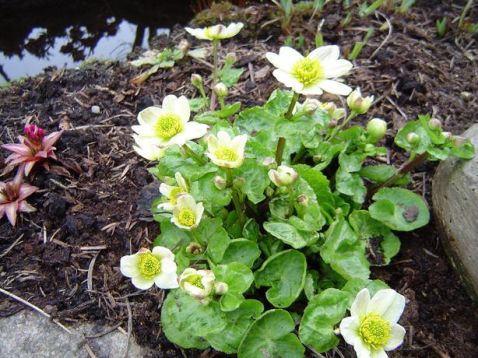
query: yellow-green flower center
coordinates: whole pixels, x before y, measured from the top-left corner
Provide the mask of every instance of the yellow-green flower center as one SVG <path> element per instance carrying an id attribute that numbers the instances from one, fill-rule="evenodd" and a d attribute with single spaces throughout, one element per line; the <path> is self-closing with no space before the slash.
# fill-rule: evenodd
<path id="1" fill-rule="evenodd" d="M 183 193 L 183 190 L 179 187 L 173 187 L 170 192 L 169 196 L 169 200 L 171 204 L 172 205 L 176 205 L 177 201 L 177 198 L 179 194 Z"/>
<path id="2" fill-rule="evenodd" d="M 202 283 L 202 276 L 198 274 L 194 274 L 187 277 L 187 279 L 185 281 L 192 285 L 201 289 L 204 289 L 204 287 Z"/>
<path id="3" fill-rule="evenodd" d="M 390 323 L 379 315 L 374 313 L 371 313 L 362 318 L 359 329 L 359 334 L 364 342 L 372 349 L 375 350 L 383 348 L 387 344 L 391 337 L 391 327 Z"/>
<path id="4" fill-rule="evenodd" d="M 179 210 L 178 217 L 177 219 L 180 224 L 184 226 L 190 227 L 194 225 L 196 220 L 196 216 L 194 211 L 192 209 L 188 208 L 183 208 Z"/>
<path id="5" fill-rule="evenodd" d="M 180 117 L 174 114 L 163 114 L 158 118 L 154 124 L 155 135 L 163 139 L 163 140 L 167 140 L 179 133 L 183 131 L 183 125 L 181 121 Z"/>
<path id="6" fill-rule="evenodd" d="M 155 256 L 151 253 L 141 253 L 140 256 L 138 267 L 139 271 L 141 275 L 149 278 L 153 277 L 159 274 L 161 270 L 161 261 Z"/>
<path id="7" fill-rule="evenodd" d="M 303 58 L 294 65 L 292 69 L 292 73 L 295 78 L 306 87 L 312 85 L 318 81 L 324 78 L 324 73 L 323 68 L 321 64 L 318 60 L 310 58 Z"/>
<path id="8" fill-rule="evenodd" d="M 230 162 L 234 162 L 238 160 L 238 152 L 228 147 L 222 146 L 215 150 L 214 155 L 215 155 L 217 159 L 226 161 Z"/>

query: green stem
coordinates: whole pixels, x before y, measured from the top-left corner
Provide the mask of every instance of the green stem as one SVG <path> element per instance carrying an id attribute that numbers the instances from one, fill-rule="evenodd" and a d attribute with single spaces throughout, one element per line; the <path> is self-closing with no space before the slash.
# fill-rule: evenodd
<path id="1" fill-rule="evenodd" d="M 284 137 L 279 137 L 279 138 L 276 149 L 275 158 L 277 165 L 281 165 L 284 150 L 286 141 Z"/>
<path id="2" fill-rule="evenodd" d="M 199 164 L 203 165 L 207 163 L 207 162 L 198 155 L 185 143 L 182 147 L 187 155 L 192 158 Z"/>
<path id="3" fill-rule="evenodd" d="M 462 31 L 463 30 L 463 26 L 466 16 L 474 1 L 475 0 L 468 0 L 461 14 L 459 21 L 459 27 Z"/>
<path id="4" fill-rule="evenodd" d="M 292 185 L 289 185 L 287 186 L 289 198 L 289 216 L 292 216 L 294 209 L 294 195 Z"/>
<path id="5" fill-rule="evenodd" d="M 348 115 L 348 116 L 341 124 L 334 128 L 332 132 L 328 138 L 325 140 L 329 141 L 333 139 L 341 129 L 342 129 L 349 123 L 351 119 L 355 118 L 357 115 L 357 113 L 353 111 Z"/>
<path id="6" fill-rule="evenodd" d="M 233 188 L 232 191 L 232 199 L 235 209 L 236 212 L 238 216 L 241 227 L 241 230 L 244 225 L 246 221 L 246 217 L 243 208 L 241 200 L 239 194 L 235 188 Z"/>
<path id="7" fill-rule="evenodd" d="M 293 96 L 288 109 L 287 113 L 285 114 L 285 118 L 288 119 L 290 119 L 292 116 L 292 114 L 296 104 L 299 97 L 299 93 L 294 92 Z"/>
<path id="8" fill-rule="evenodd" d="M 213 54 L 213 82 L 215 83 L 217 82 L 219 77 L 218 74 L 218 50 L 220 45 L 220 41 L 218 40 L 213 40 L 212 42 L 213 50 L 212 48 Z"/>
<path id="9" fill-rule="evenodd" d="M 218 100 L 220 104 L 221 109 L 224 109 L 225 106 L 224 97 L 221 96 L 220 98 L 218 95 Z"/>
<path id="10" fill-rule="evenodd" d="M 428 155 L 426 152 L 416 156 L 413 152 L 410 157 L 398 170 L 396 174 L 391 177 L 383 183 L 374 187 L 367 193 L 366 200 L 367 201 L 379 190 L 383 188 L 391 186 L 406 175 L 408 173 L 412 171 L 416 167 L 422 163 L 427 159 Z"/>

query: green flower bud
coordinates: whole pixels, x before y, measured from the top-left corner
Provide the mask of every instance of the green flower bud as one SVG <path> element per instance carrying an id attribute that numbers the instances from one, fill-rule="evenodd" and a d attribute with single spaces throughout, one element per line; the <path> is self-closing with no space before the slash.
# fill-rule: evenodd
<path id="1" fill-rule="evenodd" d="M 298 204 L 307 207 L 308 205 L 309 199 L 307 195 L 303 194 L 302 194 L 298 196 L 297 199 Z"/>
<path id="2" fill-rule="evenodd" d="M 365 114 L 369 109 L 372 104 L 374 98 L 373 96 L 363 97 L 362 98 L 361 92 L 359 88 L 356 88 L 347 98 L 347 103 L 351 111 L 352 111 L 358 114 Z"/>
<path id="3" fill-rule="evenodd" d="M 203 252 L 203 248 L 198 243 L 192 242 L 186 248 L 186 252 L 192 255 L 197 255 Z"/>
<path id="4" fill-rule="evenodd" d="M 228 94 L 228 90 L 227 86 L 223 83 L 220 82 L 215 85 L 213 89 L 214 93 L 219 97 L 226 97 Z"/>
<path id="5" fill-rule="evenodd" d="M 330 120 L 329 125 L 330 128 L 334 128 L 337 127 L 338 123 L 339 122 L 335 119 L 331 119 L 333 120 Z"/>
<path id="6" fill-rule="evenodd" d="M 271 181 L 278 187 L 283 186 L 288 186 L 294 183 L 298 178 L 298 174 L 293 168 L 283 165 L 282 165 L 277 168 L 277 170 L 273 169 L 269 170 L 268 175 Z"/>
<path id="7" fill-rule="evenodd" d="M 385 136 L 387 129 L 387 124 L 384 120 L 377 118 L 373 118 L 373 119 L 369 121 L 366 128 L 367 132 L 368 135 L 372 142 L 377 142 Z"/>
<path id="8" fill-rule="evenodd" d="M 217 189 L 222 190 L 226 188 L 227 184 L 226 180 L 223 177 L 219 176 L 215 176 L 214 179 L 214 184 Z"/>
<path id="9" fill-rule="evenodd" d="M 243 177 L 236 177 L 233 181 L 233 187 L 236 189 L 240 189 L 244 186 L 245 180 Z"/>
<path id="10" fill-rule="evenodd" d="M 267 167 L 270 168 L 276 167 L 277 162 L 276 164 L 275 158 L 271 157 L 267 157 L 263 159 L 262 164 Z"/>
<path id="11" fill-rule="evenodd" d="M 190 46 L 190 44 L 186 39 L 182 39 L 184 40 L 181 40 L 177 47 L 181 52 L 185 53 L 189 50 Z"/>
<path id="12" fill-rule="evenodd" d="M 218 295 L 223 295 L 227 293 L 228 291 L 228 284 L 224 282 L 215 282 L 214 288 L 215 290 L 215 294 Z"/>
<path id="13" fill-rule="evenodd" d="M 227 53 L 225 57 L 225 62 L 232 65 L 233 64 L 237 61 L 237 57 L 236 57 L 235 53 Z"/>
<path id="14" fill-rule="evenodd" d="M 267 197 L 272 197 L 274 194 L 274 189 L 269 186 L 269 187 L 266 188 L 265 193 Z"/>
<path id="15" fill-rule="evenodd" d="M 442 128 L 442 125 L 441 121 L 435 118 L 432 118 L 428 123 L 430 129 L 434 130 L 438 130 Z"/>
<path id="16" fill-rule="evenodd" d="M 413 145 L 420 143 L 420 139 L 419 135 L 418 135 L 414 132 L 409 132 L 406 138 L 409 143 Z"/>
<path id="17" fill-rule="evenodd" d="M 191 82 L 195 87 L 199 87 L 202 86 L 202 81 L 203 83 L 202 77 L 198 74 L 192 74 L 191 77 Z"/>
<path id="18" fill-rule="evenodd" d="M 320 103 L 318 100 L 309 98 L 304 101 L 303 106 L 306 113 L 310 115 L 314 113 L 320 105 Z"/>

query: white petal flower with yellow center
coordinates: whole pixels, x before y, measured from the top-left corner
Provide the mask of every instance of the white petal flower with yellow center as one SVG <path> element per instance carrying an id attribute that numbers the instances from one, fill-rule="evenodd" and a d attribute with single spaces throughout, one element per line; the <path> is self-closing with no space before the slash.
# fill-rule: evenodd
<path id="1" fill-rule="evenodd" d="M 195 199 L 191 195 L 187 194 L 179 194 L 176 199 L 176 204 L 172 207 L 173 215 L 171 221 L 173 223 L 178 227 L 186 230 L 190 230 L 195 228 L 199 225 L 204 211 L 204 207 L 202 203 L 196 203 Z"/>
<path id="2" fill-rule="evenodd" d="M 358 358 L 384 358 L 388 357 L 385 351 L 389 351 L 395 349 L 402 344 L 405 333 L 405 329 L 397 323 L 405 307 L 405 297 L 391 289 L 385 289 L 379 290 L 371 299 L 368 289 L 362 289 L 357 295 L 351 307 L 351 316 L 343 319 L 340 324 L 340 332 L 347 343 L 353 345 Z"/>
<path id="3" fill-rule="evenodd" d="M 157 206 L 158 210 L 172 211 L 174 206 L 177 202 L 177 197 L 182 194 L 187 194 L 189 190 L 186 182 L 181 173 L 177 172 L 176 171 L 175 176 L 177 186 L 168 185 L 164 183 L 161 183 L 159 189 L 160 193 L 168 199 L 168 202 L 162 203 Z"/>
<path id="4" fill-rule="evenodd" d="M 158 146 L 154 140 L 146 138 L 141 137 L 135 134 L 133 137 L 135 141 L 133 148 L 139 155 L 148 160 L 154 161 L 158 160 L 164 156 L 165 149 Z"/>
<path id="5" fill-rule="evenodd" d="M 332 46 L 322 46 L 312 51 L 309 55 L 305 57 L 295 50 L 289 47 L 281 47 L 278 54 L 267 52 L 266 57 L 277 69 L 272 72 L 277 80 L 290 87 L 297 93 L 308 95 L 319 95 L 325 92 L 338 95 L 348 95 L 352 90 L 349 86 L 331 79 L 346 75 L 353 67 L 352 63 L 344 59 L 339 59 L 339 47 L 334 45 Z"/>
<path id="6" fill-rule="evenodd" d="M 213 272 L 209 270 L 198 270 L 191 268 L 186 268 L 179 278 L 179 286 L 186 292 L 190 295 L 200 300 L 204 303 L 207 303 L 209 297 L 214 293 L 215 285 L 215 276 Z"/>
<path id="7" fill-rule="evenodd" d="M 203 28 L 199 28 L 195 29 L 187 27 L 185 29 L 186 31 L 198 39 L 203 40 L 208 40 L 212 41 L 216 40 L 220 40 L 232 37 L 239 33 L 242 28 L 243 28 L 244 24 L 240 22 L 236 23 L 230 23 L 227 27 L 221 24 Z"/>
<path id="8" fill-rule="evenodd" d="M 278 187 L 283 186 L 287 186 L 293 184 L 298 178 L 298 173 L 292 168 L 284 165 L 280 165 L 277 169 L 269 169 L 268 175 L 271 181 Z"/>
<path id="9" fill-rule="evenodd" d="M 133 131 L 137 134 L 135 138 L 136 144 L 138 140 L 145 145 L 139 146 L 144 149 L 146 144 L 162 148 L 176 144 L 181 146 L 190 140 L 200 138 L 206 134 L 208 127 L 207 125 L 190 121 L 190 110 L 189 103 L 186 97 L 182 96 L 179 98 L 173 95 L 168 95 L 163 100 L 162 107 L 149 107 L 145 109 L 138 114 L 138 119 L 139 125 L 132 126 Z"/>
<path id="10" fill-rule="evenodd" d="M 165 289 L 172 289 L 178 287 L 178 277 L 176 272 L 177 268 L 174 258 L 174 254 L 169 249 L 159 246 L 155 246 L 152 251 L 144 248 L 139 250 L 136 254 L 123 256 L 120 261 L 120 270 L 123 275 L 127 277 L 132 278 L 132 282 L 135 287 L 145 290 L 151 288 L 154 284 L 160 288 Z"/>
<path id="11" fill-rule="evenodd" d="M 245 146 L 248 138 L 247 135 L 241 135 L 231 138 L 227 132 L 223 131 L 218 131 L 217 137 L 211 134 L 207 137 L 208 149 L 207 155 L 213 163 L 221 167 L 230 168 L 236 168 L 242 165 L 244 157 Z"/>

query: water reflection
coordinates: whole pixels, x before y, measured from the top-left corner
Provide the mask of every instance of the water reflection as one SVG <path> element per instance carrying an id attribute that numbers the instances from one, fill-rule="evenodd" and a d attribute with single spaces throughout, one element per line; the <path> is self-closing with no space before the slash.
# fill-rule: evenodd
<path id="1" fill-rule="evenodd" d="M 162 0 L 118 0 L 110 1 L 80 0 L 2 0 L 0 4 L 0 40 L 0 82 L 17 78 L 38 73 L 46 66 L 71 67 L 91 56 L 106 58 L 122 58 L 135 46 L 147 46 L 148 41 L 152 36 L 172 27 L 175 23 L 186 23 L 192 16 L 189 1 L 185 0 L 166 1 Z"/>

